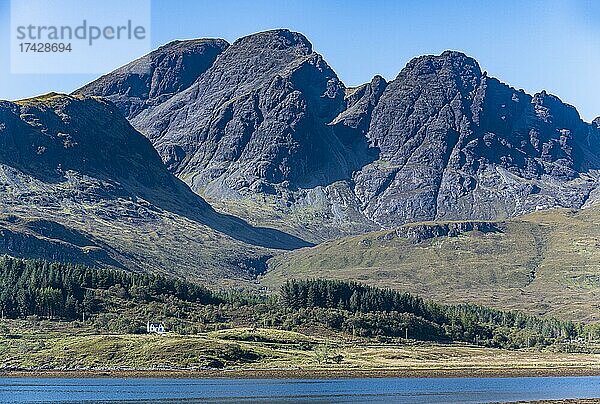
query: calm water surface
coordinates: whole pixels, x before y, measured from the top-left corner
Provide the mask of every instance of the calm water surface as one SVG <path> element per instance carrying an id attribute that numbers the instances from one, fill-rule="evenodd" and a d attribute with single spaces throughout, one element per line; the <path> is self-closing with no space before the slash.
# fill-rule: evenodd
<path id="1" fill-rule="evenodd" d="M 133 401 L 146 402 L 152 400 L 163 402 L 315 402 L 374 402 L 397 403 L 469 403 L 545 399 L 584 398 L 600 397 L 600 377 L 546 377 L 542 378 L 406 378 L 299 380 L 275 379 L 147 379 L 41 378 L 0 378 L 0 402 L 17 403 L 58 401 L 63 402 Z"/>

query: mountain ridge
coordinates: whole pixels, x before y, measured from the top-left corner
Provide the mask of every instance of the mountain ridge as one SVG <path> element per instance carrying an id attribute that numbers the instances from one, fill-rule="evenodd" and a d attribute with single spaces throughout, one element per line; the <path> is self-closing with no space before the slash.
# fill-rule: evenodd
<path id="1" fill-rule="evenodd" d="M 458 219 L 465 220 L 506 218 L 553 207 L 581 208 L 595 202 L 600 153 L 598 125 L 582 121 L 575 108 L 544 92 L 531 96 L 486 75 L 475 60 L 456 50 L 417 57 L 408 62 L 395 79 L 388 82 L 379 76 L 356 88 L 347 88 L 302 34 L 280 29 L 244 36 L 226 48 L 188 88 L 130 118 L 133 125 L 150 139 L 171 171 L 217 208 L 255 223 L 280 228 L 316 242 L 341 236 L 396 226 L 413 221 Z"/>
<path id="2" fill-rule="evenodd" d="M 133 118 L 149 106 L 163 102 L 176 93 L 186 89 L 211 65 L 219 54 L 229 46 L 226 40 L 218 39 L 193 39 L 191 40 L 175 40 L 161 46 L 148 54 L 129 63 L 75 91 L 72 95 L 83 95 L 90 92 L 105 97 L 114 102 L 124 115 L 128 118 Z"/>

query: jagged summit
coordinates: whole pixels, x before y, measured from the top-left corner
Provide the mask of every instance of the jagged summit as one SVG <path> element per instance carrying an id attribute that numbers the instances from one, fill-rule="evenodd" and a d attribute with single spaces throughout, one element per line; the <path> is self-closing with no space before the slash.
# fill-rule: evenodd
<path id="1" fill-rule="evenodd" d="M 270 48 L 282 50 L 289 48 L 296 48 L 301 52 L 307 54 L 312 53 L 312 45 L 308 39 L 302 34 L 297 32 L 293 32 L 287 29 L 274 29 L 245 36 L 236 40 L 233 45 L 241 47 L 251 46 L 257 48 L 269 49 Z"/>
<path id="2" fill-rule="evenodd" d="M 446 50 L 441 55 L 425 55 L 416 57 L 410 60 L 402 70 L 397 78 L 410 74 L 417 76 L 431 74 L 446 74 L 455 73 L 461 75 L 468 75 L 474 77 L 481 77 L 482 73 L 478 62 L 474 59 L 459 51 Z"/>
<path id="3" fill-rule="evenodd" d="M 215 63 L 188 89 L 180 93 L 158 107 L 136 117 L 132 122 L 151 139 L 169 168 L 187 181 L 195 191 L 212 184 L 226 190 L 269 189 L 272 184 L 279 184 L 286 181 L 293 186 L 312 186 L 348 176 L 351 170 L 344 146 L 328 125 L 343 107 L 344 86 L 321 56 L 313 52 L 310 44 L 303 35 L 284 30 L 277 30 L 247 36 L 236 41 L 216 59 Z M 332 153 L 336 156 L 333 160 L 329 157 Z"/>
<path id="4" fill-rule="evenodd" d="M 372 111 L 378 102 L 388 84 L 383 77 L 376 75 L 370 82 L 354 88 L 350 88 L 346 90 L 345 103 L 345 107 L 341 113 L 331 122 L 338 130 L 346 127 L 360 132 L 364 136 L 368 130 Z"/>

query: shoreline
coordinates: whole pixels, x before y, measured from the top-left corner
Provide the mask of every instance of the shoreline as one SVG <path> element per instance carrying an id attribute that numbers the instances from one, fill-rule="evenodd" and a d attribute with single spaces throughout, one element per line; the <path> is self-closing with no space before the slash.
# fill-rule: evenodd
<path id="1" fill-rule="evenodd" d="M 243 369 L 221 370 L 105 370 L 16 370 L 0 371 L 0 378 L 177 378 L 181 379 L 192 378 L 205 379 L 209 378 L 226 379 L 333 379 L 356 378 L 499 378 L 522 377 L 539 377 L 600 376 L 600 368 L 577 367 L 549 368 L 464 368 L 442 369 L 278 369 Z"/>

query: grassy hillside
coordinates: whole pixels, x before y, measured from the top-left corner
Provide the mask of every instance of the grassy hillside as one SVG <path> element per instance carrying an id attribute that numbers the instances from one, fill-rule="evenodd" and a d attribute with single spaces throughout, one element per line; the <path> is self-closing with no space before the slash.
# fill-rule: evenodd
<path id="1" fill-rule="evenodd" d="M 238 218 L 218 213 L 169 172 L 147 138 L 133 129 L 112 103 L 99 98 L 75 97 L 51 93 L 46 95 L 16 102 L 0 101 L 0 254 L 123 269 L 139 272 L 164 273 L 224 286 L 234 283 L 250 285 L 254 282 L 254 273 L 264 271 L 264 261 L 280 249 L 288 249 L 311 244 L 277 230 L 252 226 Z"/>
<path id="2" fill-rule="evenodd" d="M 275 251 L 256 246 L 251 246 L 217 231 L 193 219 L 128 200 L 117 200 L 100 202 L 92 201 L 78 205 L 74 204 L 54 207 L 30 204 L 7 208 L 9 215 L 0 215 L 0 254 L 9 254 L 17 257 L 36 258 L 152 273 L 167 274 L 224 287 L 231 284 L 251 286 L 253 281 L 252 272 L 261 270 L 262 259 Z"/>
<path id="3" fill-rule="evenodd" d="M 591 321 L 600 320 L 600 307 L 598 300 L 600 289 L 600 208 L 593 207 L 579 211 L 562 209 L 540 212 L 505 221 L 480 224 L 480 230 L 469 230 L 469 223 L 461 222 L 409 224 L 396 230 L 378 232 L 326 242 L 315 247 L 303 249 L 272 258 L 269 262 L 269 270 L 261 281 L 274 290 L 289 279 L 324 278 L 355 280 L 377 286 L 394 288 L 418 294 L 424 297 L 447 303 L 474 302 L 498 308 L 518 308 L 534 314 L 548 314 L 565 318 Z M 448 228 L 457 230 L 446 235 Z"/>

